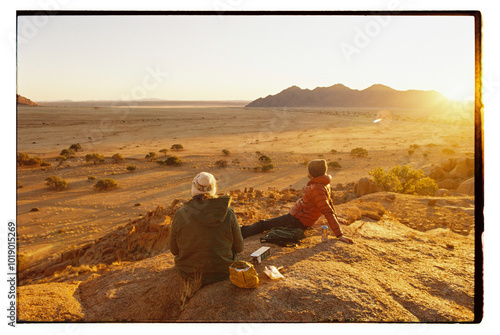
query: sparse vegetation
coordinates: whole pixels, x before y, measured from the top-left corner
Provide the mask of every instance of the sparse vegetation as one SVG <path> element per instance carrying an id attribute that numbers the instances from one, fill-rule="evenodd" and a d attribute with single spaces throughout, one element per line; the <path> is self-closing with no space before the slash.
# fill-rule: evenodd
<path id="1" fill-rule="evenodd" d="M 170 149 L 172 150 L 179 151 L 184 149 L 183 145 L 179 144 L 174 144 Z"/>
<path id="2" fill-rule="evenodd" d="M 136 170 L 136 166 L 134 165 L 129 165 L 125 168 L 129 171 L 132 172 Z"/>
<path id="3" fill-rule="evenodd" d="M 55 167 L 57 168 L 63 164 L 67 159 L 67 157 L 65 156 L 59 156 L 54 160 L 59 161 L 59 164 Z"/>
<path id="4" fill-rule="evenodd" d="M 80 144 L 78 143 L 74 144 L 73 144 L 68 148 L 74 150 L 75 152 L 82 151 L 83 151 L 83 150 Z"/>
<path id="5" fill-rule="evenodd" d="M 164 154 L 164 156 L 166 156 L 168 151 L 168 149 L 164 149 L 166 148 L 159 150 L 159 152 Z"/>
<path id="6" fill-rule="evenodd" d="M 111 157 L 114 163 L 117 164 L 124 161 L 124 159 L 122 155 L 118 153 L 116 154 L 115 154 Z"/>
<path id="7" fill-rule="evenodd" d="M 331 154 L 335 154 L 339 152 L 338 151 L 334 149 L 333 148 L 330 152 Z"/>
<path id="8" fill-rule="evenodd" d="M 262 164 L 270 164 L 272 162 L 271 158 L 265 155 L 261 155 L 258 159 Z"/>
<path id="9" fill-rule="evenodd" d="M 262 172 L 266 172 L 270 171 L 274 169 L 274 165 L 269 163 L 270 164 L 266 164 L 262 165 Z"/>
<path id="10" fill-rule="evenodd" d="M 87 181 L 90 181 L 88 182 L 93 181 L 97 179 L 95 176 L 88 176 Z"/>
<path id="11" fill-rule="evenodd" d="M 342 167 L 340 163 L 336 161 L 331 161 L 333 162 L 329 162 L 328 165 L 330 167 L 333 169 L 341 169 L 341 167 Z"/>
<path id="12" fill-rule="evenodd" d="M 436 183 L 433 179 L 426 177 L 422 170 L 417 170 L 407 164 L 403 166 L 397 166 L 388 171 L 386 171 L 380 167 L 368 172 L 374 179 L 375 183 L 381 190 L 399 193 L 425 195 L 434 195 L 434 194 L 438 187 Z"/>
<path id="13" fill-rule="evenodd" d="M 72 149 L 63 149 L 60 153 L 60 154 L 58 155 L 63 156 L 67 158 L 71 158 L 74 157 L 75 153 L 76 152 Z"/>
<path id="14" fill-rule="evenodd" d="M 226 168 L 228 166 L 228 162 L 225 160 L 219 160 L 215 162 L 215 166 L 221 168 Z"/>
<path id="15" fill-rule="evenodd" d="M 176 156 L 169 156 L 165 161 L 165 165 L 170 166 L 178 166 L 182 165 L 182 161 Z"/>
<path id="16" fill-rule="evenodd" d="M 111 190 L 116 188 L 119 186 L 117 182 L 113 179 L 107 178 L 105 179 L 99 179 L 94 187 L 95 187 L 96 190 L 103 191 Z"/>
<path id="17" fill-rule="evenodd" d="M 57 176 L 52 176 L 45 179 L 47 185 L 52 188 L 56 190 L 61 190 L 67 188 L 68 184 L 68 182 Z"/>
<path id="18" fill-rule="evenodd" d="M 90 153 L 85 156 L 85 159 L 87 162 L 92 161 L 95 163 L 93 164 L 97 164 L 97 162 L 103 162 L 104 160 L 104 156 L 100 154 L 96 153 Z"/>
<path id="19" fill-rule="evenodd" d="M 156 154 L 155 152 L 149 152 L 145 157 L 145 159 L 149 159 L 151 161 L 155 160 L 157 155 Z"/>
<path id="20" fill-rule="evenodd" d="M 226 149 L 223 149 L 222 152 L 223 155 L 226 156 L 230 156 L 230 151 Z"/>
<path id="21" fill-rule="evenodd" d="M 368 151 L 366 149 L 359 147 L 358 148 L 352 149 L 350 153 L 351 156 L 360 157 L 364 157 L 368 156 Z"/>
<path id="22" fill-rule="evenodd" d="M 24 153 L 17 153 L 17 165 L 20 166 L 38 166 L 36 165 L 45 166 L 50 166 L 50 163 L 48 163 L 39 157 L 30 157 L 28 154 Z"/>

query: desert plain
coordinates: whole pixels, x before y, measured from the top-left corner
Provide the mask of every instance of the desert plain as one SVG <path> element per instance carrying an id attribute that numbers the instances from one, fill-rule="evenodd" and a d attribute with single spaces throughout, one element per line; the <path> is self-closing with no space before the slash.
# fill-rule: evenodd
<path id="1" fill-rule="evenodd" d="M 475 246 L 474 196 L 450 190 L 431 196 L 417 196 L 380 192 L 357 197 L 352 187 L 377 167 L 388 169 L 398 165 L 408 165 L 428 172 L 446 160 L 475 159 L 474 110 L 459 108 L 442 111 L 395 110 L 341 108 L 264 108 L 188 106 L 180 107 L 17 107 L 17 151 L 39 157 L 52 165 L 48 167 L 17 166 L 17 205 L 20 321 L 256 321 L 427 322 L 470 322 L 474 320 Z M 333 190 L 337 193 L 338 213 L 350 223 L 342 226 L 344 233 L 356 240 L 353 246 L 332 240 L 322 244 L 319 231 L 323 218 L 306 235 L 306 239 L 296 249 L 273 246 L 269 265 L 284 266 L 285 279 L 275 282 L 263 277 L 261 286 L 251 291 L 238 288 L 227 281 L 210 285 L 191 295 L 167 314 L 156 315 L 154 311 L 169 309 L 168 297 L 150 289 L 154 278 L 141 288 L 133 287 L 134 297 L 164 297 L 165 303 L 155 302 L 148 307 L 145 298 L 133 309 L 123 286 L 171 269 L 174 260 L 167 247 L 139 258 L 118 257 L 78 272 L 68 270 L 84 265 L 85 253 L 103 241 L 113 239 L 115 248 L 124 230 L 154 221 L 166 226 L 173 201 L 190 199 L 191 179 L 200 172 L 208 171 L 218 179 L 218 192 L 233 195 L 233 206 L 242 225 L 287 213 L 307 182 L 307 162 L 317 158 L 339 163 L 340 168 L 330 168 Z M 152 151 L 160 161 L 173 154 L 182 160 L 182 166 L 165 166 L 144 157 Z M 45 185 L 45 178 L 58 175 L 69 183 L 66 189 L 54 190 Z M 95 179 L 112 178 L 119 187 L 108 192 L 94 189 Z M 239 257 L 244 260 L 261 245 L 257 236 L 245 240 L 245 250 Z M 60 164 L 56 159 L 62 151 L 77 143 L 84 149 Z M 261 154 L 270 157 L 274 168 L 267 172 L 256 172 Z M 85 154 L 98 153 L 105 156 L 104 162 L 86 162 Z M 350 154 L 354 148 L 365 148 L 368 155 L 361 158 Z M 118 153 L 124 157 L 124 162 L 114 163 L 110 157 Z M 183 150 L 170 149 L 175 144 L 182 144 Z M 221 160 L 228 162 L 225 168 L 215 163 Z M 126 169 L 129 164 L 137 167 L 132 173 Z M 230 297 L 230 306 L 225 306 L 224 297 Z M 242 309 L 230 308 L 244 301 Z M 98 300 L 95 294 L 107 297 Z"/>

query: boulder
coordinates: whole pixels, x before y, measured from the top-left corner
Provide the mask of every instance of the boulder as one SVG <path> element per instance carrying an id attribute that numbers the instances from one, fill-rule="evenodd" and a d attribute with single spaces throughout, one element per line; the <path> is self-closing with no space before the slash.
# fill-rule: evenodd
<path id="1" fill-rule="evenodd" d="M 443 169 L 440 167 L 438 166 L 433 169 L 433 170 L 428 176 L 433 179 L 436 180 L 442 180 L 447 178 L 448 176 L 448 172 L 447 172 Z"/>
<path id="2" fill-rule="evenodd" d="M 468 195 L 475 195 L 475 178 L 473 177 L 461 183 L 457 189 L 457 192 L 460 193 Z"/>
<path id="3" fill-rule="evenodd" d="M 441 188 L 437 190 L 436 191 L 434 195 L 434 196 L 441 197 L 447 195 L 449 192 L 449 190 L 444 188 Z M 434 198 L 433 200 L 435 200 Z"/>
<path id="4" fill-rule="evenodd" d="M 354 187 L 354 193 L 356 193 L 356 196 L 359 197 L 368 194 L 378 192 L 378 187 L 368 178 L 365 177 L 360 179 Z"/>
<path id="5" fill-rule="evenodd" d="M 457 159 L 453 158 L 449 158 L 442 161 L 441 160 L 440 166 L 444 171 L 448 172 L 452 171 L 455 167 L 457 163 Z"/>
<path id="6" fill-rule="evenodd" d="M 454 168 L 450 173 L 450 176 L 454 178 L 467 178 L 469 175 L 469 171 L 470 169 L 467 164 L 467 160 L 465 159 L 461 159 L 459 160 L 458 160 Z"/>

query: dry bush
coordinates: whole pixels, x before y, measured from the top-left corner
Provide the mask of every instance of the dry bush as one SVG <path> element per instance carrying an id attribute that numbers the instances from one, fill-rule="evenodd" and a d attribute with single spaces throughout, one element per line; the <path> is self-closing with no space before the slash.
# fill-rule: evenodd
<path id="1" fill-rule="evenodd" d="M 215 166 L 221 168 L 226 168 L 228 166 L 228 162 L 225 160 L 219 160 L 215 162 Z"/>
<path id="2" fill-rule="evenodd" d="M 116 154 L 115 154 L 111 157 L 114 163 L 116 164 L 124 161 L 124 159 L 122 155 L 118 153 Z"/>
<path id="3" fill-rule="evenodd" d="M 132 172 L 136 170 L 136 166 L 134 165 L 129 165 L 125 168 L 129 171 Z"/>
<path id="4" fill-rule="evenodd" d="M 47 185 L 52 188 L 56 190 L 61 190 L 67 188 L 68 184 L 68 182 L 57 176 L 52 176 L 45 179 Z"/>
<path id="5" fill-rule="evenodd" d="M 359 147 L 358 148 L 352 149 L 350 153 L 350 155 L 357 157 L 364 157 L 368 156 L 368 151 L 366 149 Z"/>
<path id="6" fill-rule="evenodd" d="M 99 179 L 94 187 L 95 187 L 96 190 L 103 191 L 111 190 L 116 188 L 119 186 L 117 182 L 113 179 L 105 178 L 107 179 Z"/>
<path id="7" fill-rule="evenodd" d="M 95 163 L 93 164 L 97 164 L 97 162 L 102 162 L 104 161 L 104 157 L 102 154 L 94 153 L 90 153 L 85 156 L 85 159 L 87 162 L 92 161 Z"/>
<path id="8" fill-rule="evenodd" d="M 179 144 L 175 144 L 173 145 L 172 145 L 170 149 L 173 150 L 177 151 L 182 150 L 184 149 L 183 145 Z"/>

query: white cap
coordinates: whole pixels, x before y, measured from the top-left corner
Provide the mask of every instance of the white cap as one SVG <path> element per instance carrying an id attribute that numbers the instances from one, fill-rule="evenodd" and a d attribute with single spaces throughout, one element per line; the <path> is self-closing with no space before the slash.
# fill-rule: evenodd
<path id="1" fill-rule="evenodd" d="M 207 194 L 211 196 L 215 196 L 217 191 L 216 182 L 215 178 L 212 174 L 205 172 L 201 172 L 193 179 L 191 191 L 192 196 L 203 194 Z"/>

